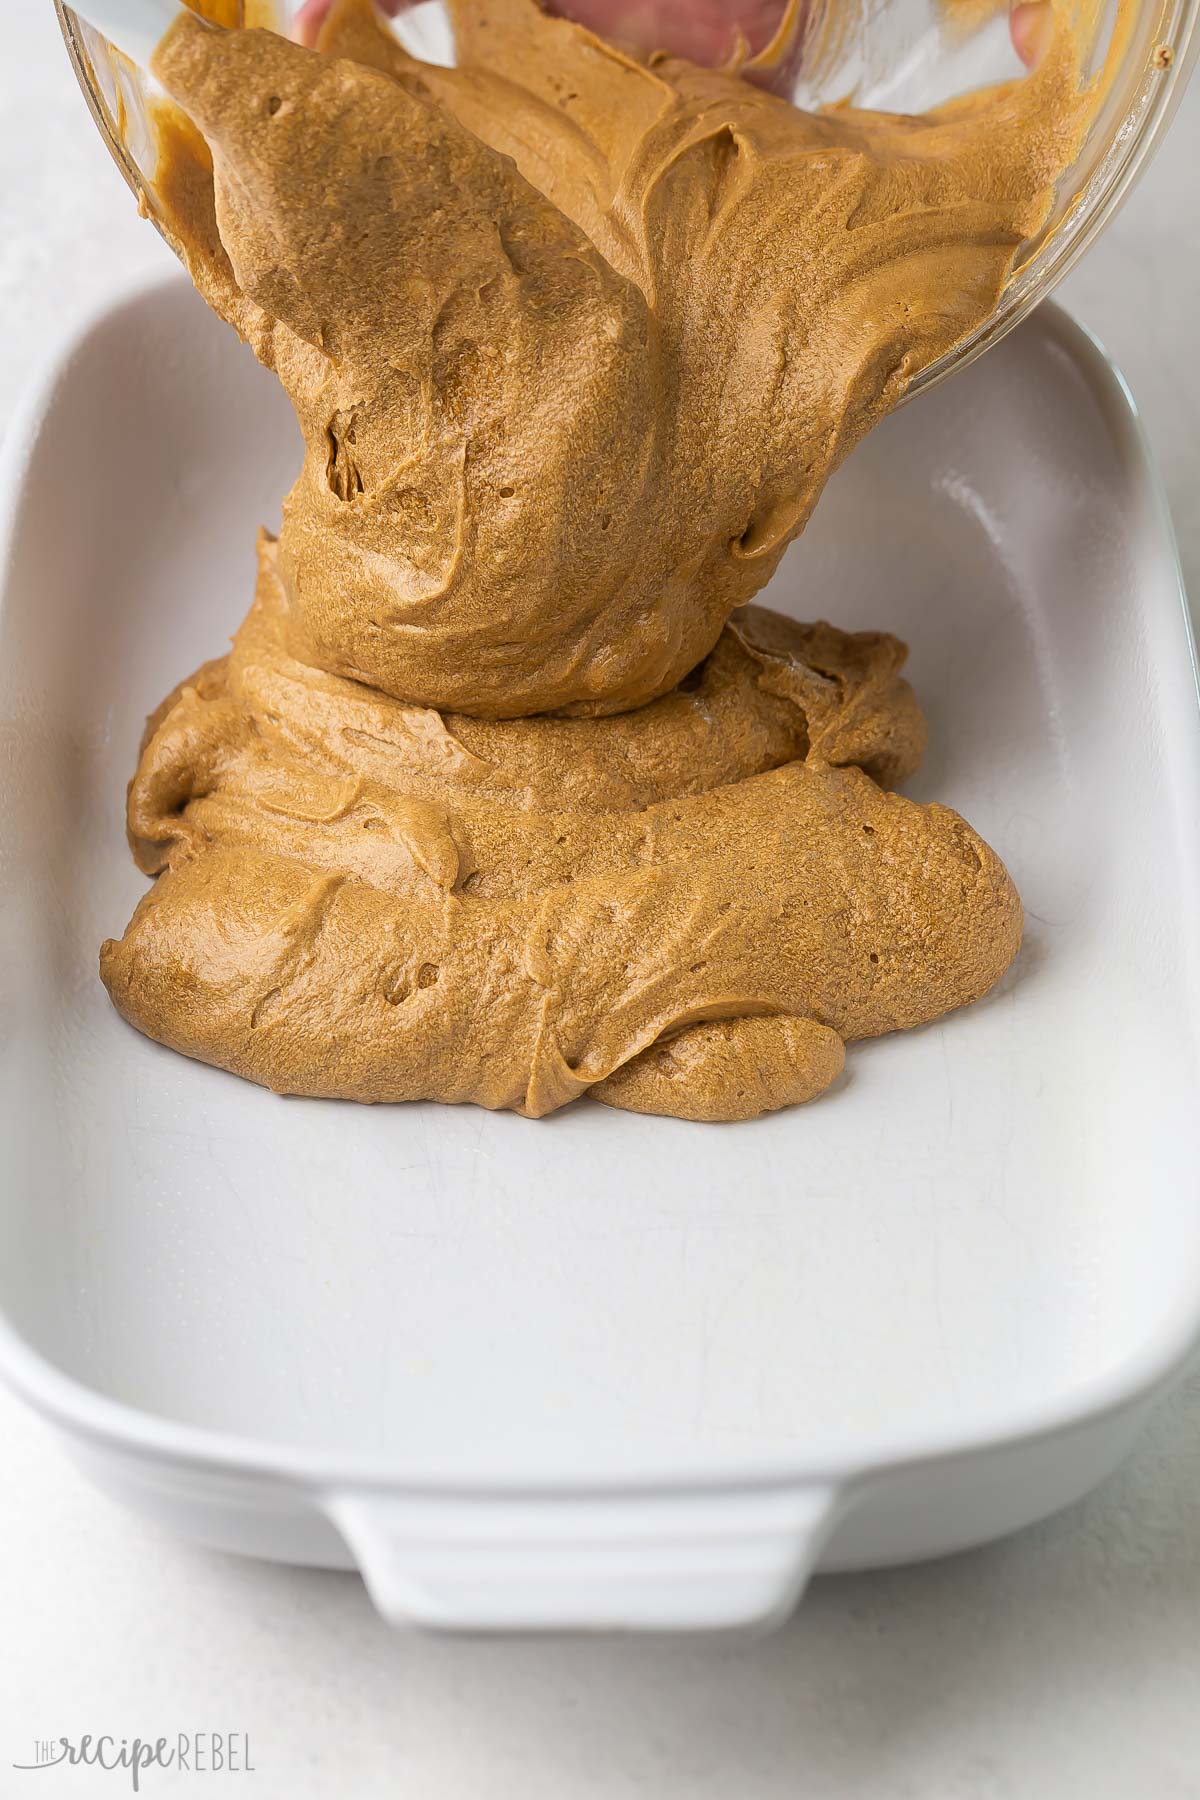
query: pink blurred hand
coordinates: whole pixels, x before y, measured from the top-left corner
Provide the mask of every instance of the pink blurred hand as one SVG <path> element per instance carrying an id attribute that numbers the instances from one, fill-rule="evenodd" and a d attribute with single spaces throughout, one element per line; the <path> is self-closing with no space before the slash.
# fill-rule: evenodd
<path id="1" fill-rule="evenodd" d="M 661 49 L 701 64 L 720 64 L 730 56 L 740 35 L 752 55 L 768 46 L 786 11 L 788 0 L 548 0 L 548 10 L 560 12 L 598 33 L 643 50 Z M 1048 0 L 1020 0 L 1010 8 L 1010 29 L 1014 47 L 1027 66 L 1034 65 L 1048 42 L 1051 10 Z M 334 0 L 306 0 L 296 17 L 296 34 L 301 42 L 312 43 Z M 377 0 L 385 12 L 395 15 L 412 0 Z"/>
<path id="2" fill-rule="evenodd" d="M 787 0 L 547 0 L 547 10 L 564 15 L 601 35 L 642 50 L 661 49 L 703 64 L 720 64 L 736 49 L 739 32 L 752 55 L 767 46 L 786 12 Z M 311 44 L 334 0 L 306 0 L 296 17 L 295 28 L 300 41 Z M 387 14 L 396 15 L 414 0 L 375 0 Z"/>
<path id="3" fill-rule="evenodd" d="M 752 55 L 766 48 L 786 13 L 787 0 L 560 0 L 551 0 L 550 10 L 560 12 L 597 33 L 644 50 L 661 49 L 703 65 L 722 63 L 735 49 L 739 33 Z"/>

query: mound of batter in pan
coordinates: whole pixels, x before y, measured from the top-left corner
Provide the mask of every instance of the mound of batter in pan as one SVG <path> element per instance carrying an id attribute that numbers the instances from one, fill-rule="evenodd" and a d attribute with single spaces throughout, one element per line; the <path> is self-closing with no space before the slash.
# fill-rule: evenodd
<path id="1" fill-rule="evenodd" d="M 587 1090 L 613 1105 L 698 1119 L 735 1119 L 814 1096 L 840 1072 L 844 1041 L 918 1024 L 980 995 L 1006 967 L 1020 942 L 1021 905 L 998 859 L 953 811 L 911 803 L 879 785 L 912 772 L 924 746 L 924 723 L 899 669 L 905 652 L 893 638 L 796 624 L 757 607 L 745 609 L 686 685 L 636 711 L 597 720 L 545 717 L 492 722 L 415 707 L 294 659 L 274 540 L 262 538 L 257 599 L 227 658 L 205 666 L 154 715 L 129 801 L 129 836 L 140 867 L 157 877 L 121 942 L 104 946 L 102 974 L 120 1011 L 148 1035 L 281 1091 L 376 1100 L 468 1100 L 540 1116 Z"/>

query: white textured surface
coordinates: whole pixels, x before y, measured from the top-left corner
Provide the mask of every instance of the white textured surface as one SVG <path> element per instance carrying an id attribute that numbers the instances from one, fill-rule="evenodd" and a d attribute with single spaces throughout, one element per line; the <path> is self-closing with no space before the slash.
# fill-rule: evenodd
<path id="1" fill-rule="evenodd" d="M 478 1643 L 395 1639 L 373 1616 L 356 1579 L 248 1565 L 183 1549 L 114 1511 L 74 1476 L 42 1429 L 5 1396 L 0 1401 L 7 1478 L 0 1487 L 0 1794 L 126 1791 L 122 1775 L 11 1773 L 41 1735 L 231 1729 L 251 1733 L 256 1792 L 271 1796 L 411 1794 L 436 1800 L 645 1795 L 1004 1797 L 1200 1796 L 1200 1728 L 1192 1717 L 1200 1670 L 1200 1379 L 1165 1406 L 1133 1465 L 1081 1508 L 1000 1547 L 925 1569 L 818 1583 L 793 1626 L 760 1646 Z M 16 0 L 0 85 L 0 418 L 27 369 L 87 296 L 105 291 L 116 275 L 163 264 L 166 254 L 136 218 L 75 93 L 43 0 Z M 1163 463 L 1192 590 L 1200 592 L 1200 503 L 1195 499 L 1200 379 L 1193 342 L 1200 292 L 1194 172 L 1200 152 L 1200 92 L 1185 107 L 1154 171 L 1065 295 L 1123 363 Z M 149 1775 L 145 1792 L 185 1792 L 193 1780 Z M 27 167 L 28 144 L 43 146 L 41 166 Z"/>

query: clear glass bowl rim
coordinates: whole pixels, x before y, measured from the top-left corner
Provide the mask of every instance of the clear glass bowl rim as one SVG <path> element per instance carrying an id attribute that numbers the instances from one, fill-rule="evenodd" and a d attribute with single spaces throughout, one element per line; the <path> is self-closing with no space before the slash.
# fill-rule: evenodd
<path id="1" fill-rule="evenodd" d="M 1147 54 L 1135 95 L 1064 222 L 1027 261 L 1017 266 L 995 311 L 983 325 L 915 378 L 905 400 L 936 386 L 945 377 L 968 364 L 1017 325 L 1062 280 L 1117 211 L 1149 163 L 1183 95 L 1200 47 L 1200 0 L 1158 0 L 1150 32 L 1136 33 Z M 70 60 L 98 130 L 135 195 L 142 185 L 139 173 L 122 142 L 116 137 L 90 76 L 88 59 L 67 0 L 52 0 Z"/>

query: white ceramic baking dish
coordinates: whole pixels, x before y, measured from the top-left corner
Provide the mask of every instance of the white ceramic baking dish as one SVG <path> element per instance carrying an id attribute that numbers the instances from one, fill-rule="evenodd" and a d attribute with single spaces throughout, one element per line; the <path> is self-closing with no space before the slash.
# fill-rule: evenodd
<path id="1" fill-rule="evenodd" d="M 1127 392 L 1096 346 L 1050 307 L 977 366 L 885 425 L 842 471 L 769 592 L 774 606 L 903 633 L 933 733 L 916 792 L 956 804 L 1006 856 L 1029 906 L 1028 941 L 1013 975 L 985 1003 L 916 1034 L 854 1047 L 838 1089 L 812 1106 L 748 1125 L 705 1128 L 581 1105 L 540 1123 L 468 1109 L 373 1109 L 281 1099 L 144 1042 L 112 1013 L 95 973 L 99 940 L 121 929 L 143 885 L 122 843 L 122 805 L 144 714 L 191 665 L 217 652 L 249 602 L 255 525 L 274 520 L 298 450 L 277 388 L 180 281 L 116 302 L 70 342 L 12 424 L 0 486 L 8 548 L 0 636 L 3 1179 L 0 1206 L 0 1362 L 95 1480 L 154 1518 L 207 1543 L 294 1561 L 358 1567 L 387 1617 L 457 1627 L 714 1627 L 770 1621 L 793 1606 L 810 1572 L 939 1554 L 1008 1531 L 1075 1498 L 1115 1465 L 1200 1325 L 1196 1032 L 1200 735 L 1191 648 L 1168 522 Z"/>

